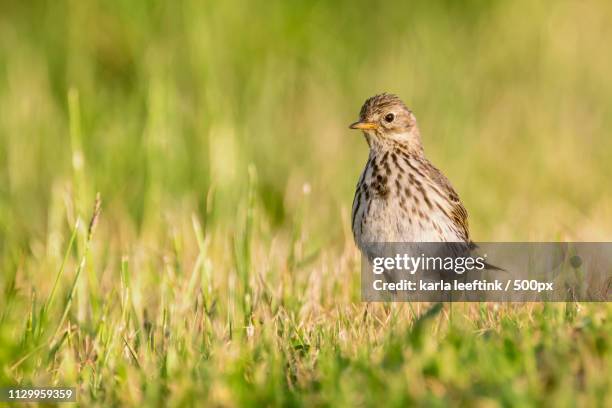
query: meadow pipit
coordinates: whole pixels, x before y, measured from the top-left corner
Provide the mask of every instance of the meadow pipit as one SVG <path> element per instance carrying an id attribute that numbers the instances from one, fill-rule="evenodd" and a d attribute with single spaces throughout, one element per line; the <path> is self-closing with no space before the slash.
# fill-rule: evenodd
<path id="1" fill-rule="evenodd" d="M 415 116 L 397 96 L 384 93 L 368 98 L 361 109 L 359 121 L 352 124 L 349 128 L 362 130 L 370 149 L 367 163 L 357 183 L 352 212 L 352 229 L 357 246 L 365 253 L 367 243 L 402 242 L 451 242 L 470 243 L 466 210 L 447 178 L 425 157 Z"/>

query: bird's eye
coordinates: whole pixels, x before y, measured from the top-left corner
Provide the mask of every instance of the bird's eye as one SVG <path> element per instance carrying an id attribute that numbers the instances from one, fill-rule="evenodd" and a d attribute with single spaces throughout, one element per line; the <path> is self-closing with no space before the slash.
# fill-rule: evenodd
<path id="1" fill-rule="evenodd" d="M 395 115 L 392 113 L 388 113 L 384 118 L 386 122 L 390 123 L 393 122 Z"/>

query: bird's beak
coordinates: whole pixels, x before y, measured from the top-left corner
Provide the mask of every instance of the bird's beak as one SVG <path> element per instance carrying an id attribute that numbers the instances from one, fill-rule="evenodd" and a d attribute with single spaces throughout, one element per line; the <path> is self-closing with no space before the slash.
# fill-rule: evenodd
<path id="1" fill-rule="evenodd" d="M 349 127 L 350 129 L 367 130 L 371 130 L 376 129 L 378 128 L 378 124 L 370 122 L 365 122 L 357 121 L 359 122 L 352 123 Z"/>

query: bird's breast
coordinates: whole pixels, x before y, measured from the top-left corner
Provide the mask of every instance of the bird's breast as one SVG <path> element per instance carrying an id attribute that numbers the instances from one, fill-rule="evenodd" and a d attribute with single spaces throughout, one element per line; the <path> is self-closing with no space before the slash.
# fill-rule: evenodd
<path id="1" fill-rule="evenodd" d="M 430 189 L 427 182 L 418 171 L 401 167 L 397 164 L 397 160 L 388 155 L 379 159 L 370 159 L 359 180 L 353 204 L 352 225 L 356 243 L 362 249 L 366 243 L 379 242 L 430 242 L 463 241 L 444 207 L 435 189 Z"/>

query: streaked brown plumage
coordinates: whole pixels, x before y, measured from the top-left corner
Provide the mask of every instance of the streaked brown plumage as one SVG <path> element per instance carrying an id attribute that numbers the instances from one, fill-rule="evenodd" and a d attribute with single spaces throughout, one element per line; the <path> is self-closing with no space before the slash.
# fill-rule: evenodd
<path id="1" fill-rule="evenodd" d="M 397 96 L 389 94 L 381 94 L 367 99 L 361 109 L 359 121 L 351 125 L 352 129 L 362 129 L 370 149 L 368 160 L 357 184 L 352 211 L 352 227 L 355 240 L 362 252 L 367 243 L 394 242 L 470 242 L 466 210 L 447 178 L 425 158 L 416 119 L 413 114 Z"/>

